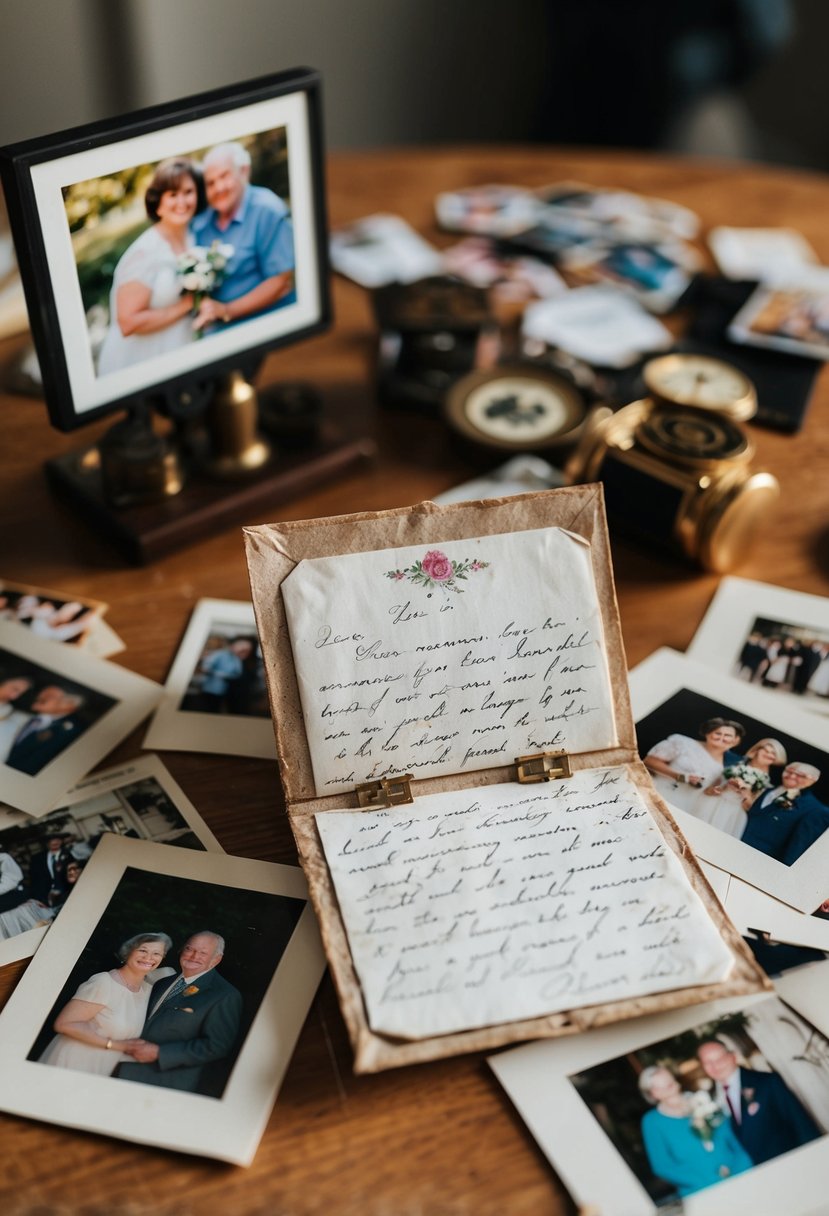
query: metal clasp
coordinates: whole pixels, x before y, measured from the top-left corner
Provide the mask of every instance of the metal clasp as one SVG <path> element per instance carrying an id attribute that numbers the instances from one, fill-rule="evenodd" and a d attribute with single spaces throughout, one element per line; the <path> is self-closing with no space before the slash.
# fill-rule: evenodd
<path id="1" fill-rule="evenodd" d="M 396 777 L 386 778 L 358 785 L 355 790 L 359 806 L 363 808 L 380 809 L 398 805 L 410 804 L 414 802 L 410 784 L 413 779 L 411 773 Z"/>
<path id="2" fill-rule="evenodd" d="M 569 778 L 572 774 L 572 770 L 569 756 L 565 751 L 558 752 L 540 753 L 516 758 L 517 772 L 517 780 L 521 783 L 536 783 L 560 779 Z"/>

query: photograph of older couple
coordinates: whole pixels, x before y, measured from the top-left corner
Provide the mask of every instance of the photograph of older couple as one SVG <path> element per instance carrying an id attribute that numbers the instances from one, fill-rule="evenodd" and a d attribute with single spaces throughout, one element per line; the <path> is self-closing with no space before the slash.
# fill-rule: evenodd
<path id="1" fill-rule="evenodd" d="M 47 669 L 12 652 L 0 648 L 0 764 L 34 777 L 101 719 L 106 712 L 118 703 L 115 699 Z"/>
<path id="2" fill-rule="evenodd" d="M 790 867 L 829 829 L 829 755 L 752 717 L 690 690 L 682 689 L 637 723 L 638 749 L 657 790 L 668 803 Z"/>
<path id="3" fill-rule="evenodd" d="M 128 868 L 26 1057 L 47 1066 L 220 1098 L 267 988 L 304 909 L 304 900 Z"/>
<path id="4" fill-rule="evenodd" d="M 291 220 L 287 130 L 284 126 L 64 187 L 63 197 L 97 374 L 103 376 L 139 364 L 295 302 L 293 225 Z"/>
<path id="5" fill-rule="evenodd" d="M 736 1177 L 820 1138 L 829 1128 L 829 1042 L 778 998 L 769 998 L 743 1012 L 730 1014 L 611 1060 L 569 1078 L 607 1136 L 658 1207 Z M 728 1198 L 724 1192 L 719 1211 L 728 1212 Z"/>

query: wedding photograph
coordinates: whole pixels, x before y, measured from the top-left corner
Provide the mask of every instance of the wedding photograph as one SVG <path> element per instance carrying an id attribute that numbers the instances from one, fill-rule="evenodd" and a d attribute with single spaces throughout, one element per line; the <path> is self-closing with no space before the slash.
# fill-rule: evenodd
<path id="1" fill-rule="evenodd" d="M 149 755 L 126 767 L 96 773 L 67 794 L 67 803 L 37 821 L 0 804 L 0 965 L 32 955 L 45 931 L 61 912 L 105 832 L 198 850 L 222 850 L 212 833 L 158 758 Z"/>
<path id="2" fill-rule="evenodd" d="M 750 580 L 729 577 L 722 580 L 687 652 L 694 659 L 728 672 L 744 682 L 776 693 L 791 705 L 817 713 L 829 714 L 829 601 L 825 598 Z"/>
<path id="3" fill-rule="evenodd" d="M 0 1016 L 0 1066 L 6 1079 L 0 1105 L 6 1111 L 167 1148 L 247 1164 L 252 1157 L 325 964 L 303 877 L 299 868 L 180 848 L 105 832 L 57 923 L 49 930 Z"/>
<path id="4" fill-rule="evenodd" d="M 700 857 L 809 915 L 826 897 L 826 875 L 829 865 L 829 763 L 823 720 L 799 707 L 783 706 L 776 693 L 741 681 L 670 650 L 662 648 L 629 672 L 638 751 L 657 791 L 677 817 L 680 828 Z"/>
<path id="5" fill-rule="evenodd" d="M 210 146 L 183 150 L 176 155 L 64 187 L 63 195 L 96 374 L 100 377 L 188 345 L 295 302 L 294 277 L 295 264 L 286 127 L 281 127 Z"/>
<path id="6" fill-rule="evenodd" d="M 644 1046 L 572 1075 L 569 1080 L 619 1154 L 659 1208 L 707 1188 L 714 1187 L 821 1138 L 829 1129 L 829 1041 L 781 1001 L 773 997 L 761 1004 L 696 1025 L 672 1037 Z M 728 1211 L 728 1197 L 723 1192 L 720 1211 Z"/>
<path id="7" fill-rule="evenodd" d="M 196 603 L 165 683 L 165 692 L 144 740 L 144 747 L 163 750 L 178 749 L 270 758 L 276 754 L 261 651 L 252 604 L 239 601 L 203 599 Z"/>

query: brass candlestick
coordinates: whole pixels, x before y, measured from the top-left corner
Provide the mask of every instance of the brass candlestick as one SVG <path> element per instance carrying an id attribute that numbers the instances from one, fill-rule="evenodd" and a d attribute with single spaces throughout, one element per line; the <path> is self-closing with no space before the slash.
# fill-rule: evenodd
<path id="1" fill-rule="evenodd" d="M 272 453 L 270 445 L 260 437 L 257 431 L 258 407 L 256 390 L 240 371 L 236 370 L 218 379 L 215 394 L 208 411 L 207 422 L 211 438 L 212 454 L 206 465 L 208 473 L 221 478 L 242 477 L 259 469 L 270 459 Z"/>

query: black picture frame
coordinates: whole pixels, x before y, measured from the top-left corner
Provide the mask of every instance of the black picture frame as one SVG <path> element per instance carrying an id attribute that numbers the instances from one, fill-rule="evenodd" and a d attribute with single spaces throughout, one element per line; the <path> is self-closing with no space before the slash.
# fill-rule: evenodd
<path id="1" fill-rule="evenodd" d="M 240 367 L 250 374 L 266 352 L 324 331 L 331 322 L 324 169 L 321 81 L 316 70 L 302 67 L 215 90 L 104 121 L 0 148 L 0 171 L 51 423 L 68 432 L 147 398 L 160 398 L 170 407 L 205 395 L 205 386 L 219 374 Z M 284 307 L 207 335 L 204 340 L 113 374 L 98 374 L 64 191 L 73 186 L 93 184 L 129 170 L 150 167 L 171 156 L 189 156 L 216 144 L 282 133 L 293 229 L 296 300 Z"/>

